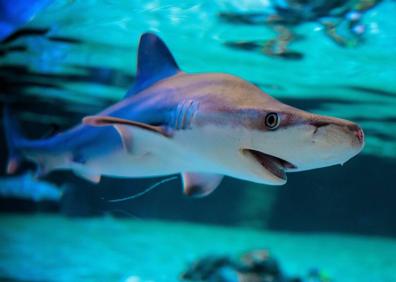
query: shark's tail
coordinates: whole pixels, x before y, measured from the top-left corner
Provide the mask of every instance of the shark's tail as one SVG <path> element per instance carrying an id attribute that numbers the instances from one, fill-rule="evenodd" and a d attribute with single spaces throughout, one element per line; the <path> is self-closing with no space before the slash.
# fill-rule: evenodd
<path id="1" fill-rule="evenodd" d="M 22 154 L 21 154 L 19 145 L 24 138 L 21 132 L 20 127 L 17 121 L 14 117 L 11 110 L 8 106 L 5 106 L 3 110 L 3 124 L 5 132 L 5 136 L 8 148 L 8 161 L 6 170 L 8 174 L 12 174 L 16 172 L 20 165 L 22 158 Z"/>

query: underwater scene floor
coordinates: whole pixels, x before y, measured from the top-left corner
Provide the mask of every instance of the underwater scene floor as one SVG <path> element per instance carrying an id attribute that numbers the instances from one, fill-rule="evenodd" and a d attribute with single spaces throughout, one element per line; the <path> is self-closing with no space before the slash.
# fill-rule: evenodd
<path id="1" fill-rule="evenodd" d="M 351 236 L 332 234 L 281 233 L 239 228 L 207 226 L 198 224 L 108 218 L 84 219 L 65 218 L 60 216 L 34 215 L 1 215 L 0 220 L 0 281 L 7 281 L 178 281 L 179 274 L 195 259 L 210 254 L 225 254 L 235 256 L 245 251 L 257 248 L 268 248 L 278 260 L 286 273 L 292 275 L 302 275 L 312 268 L 318 268 L 336 281 L 361 282 L 389 282 L 396 281 L 396 240 L 373 237 Z"/>

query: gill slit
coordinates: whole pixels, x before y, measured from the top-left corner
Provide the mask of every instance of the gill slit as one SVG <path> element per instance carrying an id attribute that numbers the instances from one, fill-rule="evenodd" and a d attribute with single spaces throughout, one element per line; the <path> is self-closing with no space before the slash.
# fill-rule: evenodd
<path id="1" fill-rule="evenodd" d="M 198 103 L 192 100 L 188 100 L 181 102 L 177 107 L 175 116 L 174 127 L 177 130 L 191 129 L 191 124 L 193 117 L 198 109 L 199 105 Z"/>

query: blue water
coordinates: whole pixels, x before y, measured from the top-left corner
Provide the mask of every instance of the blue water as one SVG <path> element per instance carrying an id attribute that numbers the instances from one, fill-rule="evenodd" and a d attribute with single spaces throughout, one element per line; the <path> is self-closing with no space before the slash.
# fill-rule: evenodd
<path id="1" fill-rule="evenodd" d="M 394 255 L 396 251 L 396 241 L 387 239 L 352 236 L 337 234 L 291 234 L 279 232 L 260 231 L 244 228 L 228 228 L 162 221 L 119 220 L 110 218 L 94 219 L 67 219 L 55 216 L 4 216 L 0 217 L 0 230 L 2 246 L 0 254 L 0 270 L 2 275 L 25 281 L 138 281 L 178 281 L 178 277 L 195 259 L 210 254 L 214 254 L 238 256 L 244 252 L 258 248 L 268 248 L 282 263 L 283 270 L 290 275 L 304 276 L 310 268 L 319 268 L 335 281 L 359 282 L 368 281 L 392 282 L 396 280 Z"/>

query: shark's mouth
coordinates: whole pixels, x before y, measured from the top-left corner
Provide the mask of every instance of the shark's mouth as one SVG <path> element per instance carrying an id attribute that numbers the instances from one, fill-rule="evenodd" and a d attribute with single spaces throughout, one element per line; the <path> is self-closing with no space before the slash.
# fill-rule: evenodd
<path id="1" fill-rule="evenodd" d="M 281 179 L 286 180 L 287 179 L 286 174 L 286 170 L 298 168 L 296 166 L 287 161 L 277 157 L 258 151 L 250 149 L 242 149 L 243 153 L 245 154 L 249 154 L 267 170 L 277 177 Z"/>

